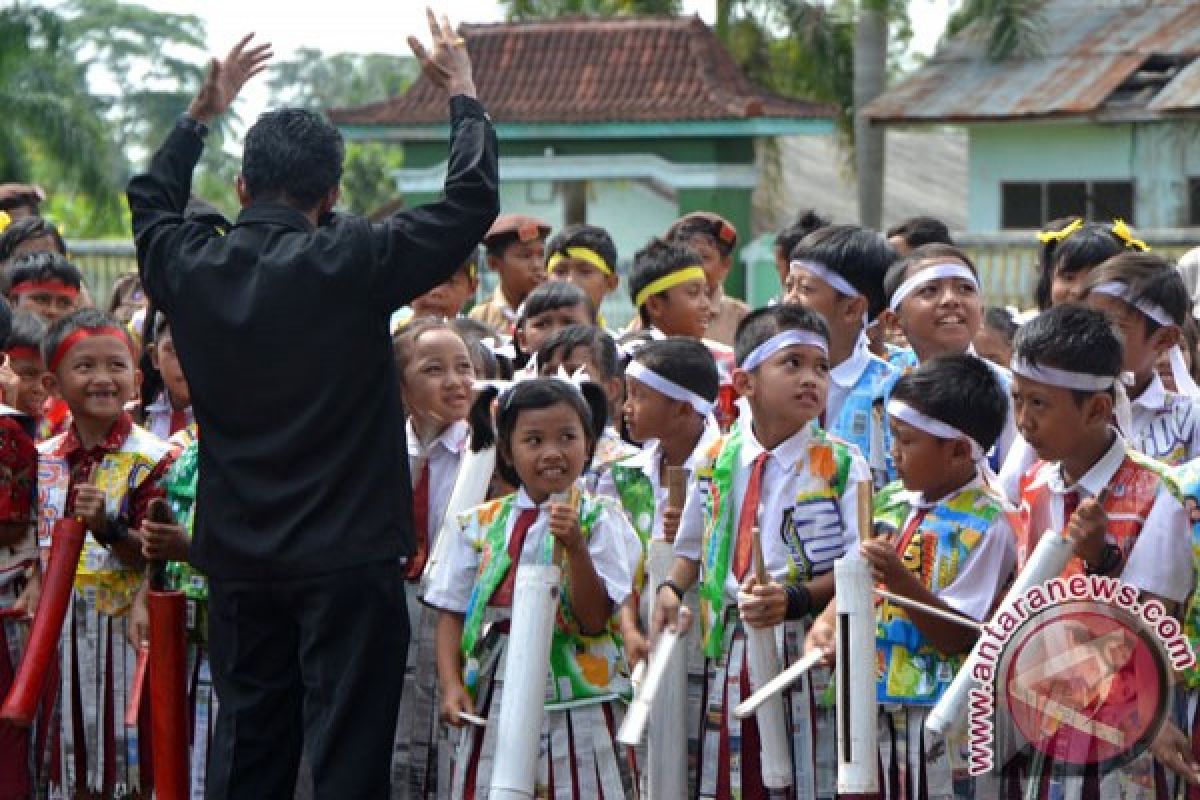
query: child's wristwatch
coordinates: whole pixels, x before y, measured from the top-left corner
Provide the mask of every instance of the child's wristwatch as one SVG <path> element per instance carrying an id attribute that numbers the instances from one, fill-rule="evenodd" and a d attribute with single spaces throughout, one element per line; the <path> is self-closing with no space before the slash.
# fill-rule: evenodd
<path id="1" fill-rule="evenodd" d="M 1104 550 L 1098 563 L 1094 565 L 1090 562 L 1084 561 L 1086 574 L 1093 575 L 1106 575 L 1113 571 L 1120 563 L 1123 557 L 1121 549 L 1115 544 L 1110 542 L 1106 542 Z"/>

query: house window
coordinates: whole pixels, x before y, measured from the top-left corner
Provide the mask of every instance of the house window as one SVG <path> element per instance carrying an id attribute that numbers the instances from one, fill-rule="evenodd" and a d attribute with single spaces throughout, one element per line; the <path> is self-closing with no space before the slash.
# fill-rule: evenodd
<path id="1" fill-rule="evenodd" d="M 1194 177 L 1189 179 L 1189 209 L 1188 226 L 1200 226 L 1200 178 Z"/>
<path id="2" fill-rule="evenodd" d="M 1134 225 L 1134 187 L 1132 181 L 1053 181 L 1049 182 L 1006 182 L 1001 184 L 1002 201 L 1001 226 L 1005 229 L 1034 229 L 1043 227 L 1049 221 L 1075 215 L 1082 215 L 1089 219 L 1100 220 L 1122 219 Z M 1193 202 L 1193 216 L 1198 210 L 1197 203 Z"/>

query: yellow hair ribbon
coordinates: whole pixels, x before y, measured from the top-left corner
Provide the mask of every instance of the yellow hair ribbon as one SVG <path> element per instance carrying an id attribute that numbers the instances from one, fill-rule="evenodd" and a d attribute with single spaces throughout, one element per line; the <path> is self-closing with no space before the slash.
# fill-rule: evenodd
<path id="1" fill-rule="evenodd" d="M 1143 241 L 1134 237 L 1132 231 L 1124 220 L 1118 218 L 1114 220 L 1111 226 L 1111 233 L 1116 237 L 1123 241 L 1127 247 L 1143 252 L 1149 252 L 1151 248 Z"/>
<path id="2" fill-rule="evenodd" d="M 6 211 L 0 210 L 0 234 L 12 223 L 12 218 Z"/>
<path id="3" fill-rule="evenodd" d="M 607 275 L 613 275 L 613 269 L 599 253 L 589 248 L 579 246 L 567 247 L 564 252 L 556 252 L 549 259 L 547 263 L 547 270 L 553 269 L 556 265 L 569 258 L 583 261 L 592 265 Z"/>
<path id="4" fill-rule="evenodd" d="M 1039 232 L 1036 236 L 1041 243 L 1046 244 L 1054 242 L 1060 242 L 1068 238 L 1084 226 L 1084 222 L 1082 218 L 1078 218 L 1067 226 L 1057 231 L 1049 231 Z"/>
<path id="5" fill-rule="evenodd" d="M 694 280 L 707 280 L 706 274 L 702 266 L 689 266 L 667 274 L 649 283 L 638 292 L 634 299 L 635 308 L 640 308 L 650 296 L 662 292 L 679 285 Z"/>

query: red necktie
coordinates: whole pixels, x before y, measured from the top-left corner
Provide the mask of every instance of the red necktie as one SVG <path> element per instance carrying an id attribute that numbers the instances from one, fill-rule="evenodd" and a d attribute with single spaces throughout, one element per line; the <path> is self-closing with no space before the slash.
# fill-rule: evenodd
<path id="1" fill-rule="evenodd" d="M 1080 495 L 1078 490 L 1073 489 L 1067 491 L 1063 496 L 1063 530 L 1065 531 L 1080 503 Z"/>
<path id="2" fill-rule="evenodd" d="M 493 594 L 489 605 L 503 607 L 511 606 L 516 574 L 527 533 L 537 518 L 538 514 L 538 508 L 523 509 L 518 516 L 508 543 L 508 552 L 511 562 L 507 573 L 501 584 Z"/>
<path id="3" fill-rule="evenodd" d="M 188 423 L 188 415 L 186 410 L 176 409 L 171 412 L 169 424 L 169 434 L 172 435 L 185 428 Z"/>
<path id="4" fill-rule="evenodd" d="M 920 525 L 928 513 L 929 508 L 919 507 L 916 511 L 905 527 L 900 538 L 896 543 L 896 550 L 902 559 Z"/>
<path id="5" fill-rule="evenodd" d="M 764 451 L 755 459 L 740 510 L 733 563 L 733 574 L 740 584 L 748 571 L 752 558 L 754 530 L 757 522 L 758 508 L 760 503 L 763 473 L 770 453 Z"/>
<path id="6" fill-rule="evenodd" d="M 414 526 L 415 552 L 407 563 L 406 579 L 412 581 L 419 580 L 428 557 L 429 545 L 428 527 L 429 515 L 429 498 L 430 469 L 428 460 L 424 460 L 417 484 L 413 487 L 412 500 Z"/>

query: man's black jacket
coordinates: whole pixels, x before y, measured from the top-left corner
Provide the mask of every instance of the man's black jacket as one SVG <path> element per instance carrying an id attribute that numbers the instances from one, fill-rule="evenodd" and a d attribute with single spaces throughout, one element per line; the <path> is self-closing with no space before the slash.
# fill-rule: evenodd
<path id="1" fill-rule="evenodd" d="M 243 210 L 233 228 L 224 236 L 206 222 L 184 220 L 193 170 L 204 146 L 198 134 L 176 127 L 153 159 L 147 172 L 133 178 L 127 189 L 142 283 L 150 299 L 167 315 L 190 388 L 200 435 L 200 473 L 191 561 L 213 577 L 234 580 L 310 575 L 397 557 L 411 551 L 411 502 L 403 420 L 389 334 L 390 312 L 451 276 L 472 252 L 498 213 L 496 136 L 481 104 L 459 95 L 451 99 L 451 142 L 444 198 L 373 224 L 359 217 L 335 215 L 315 229 L 299 211 L 282 205 L 255 203 Z"/>

